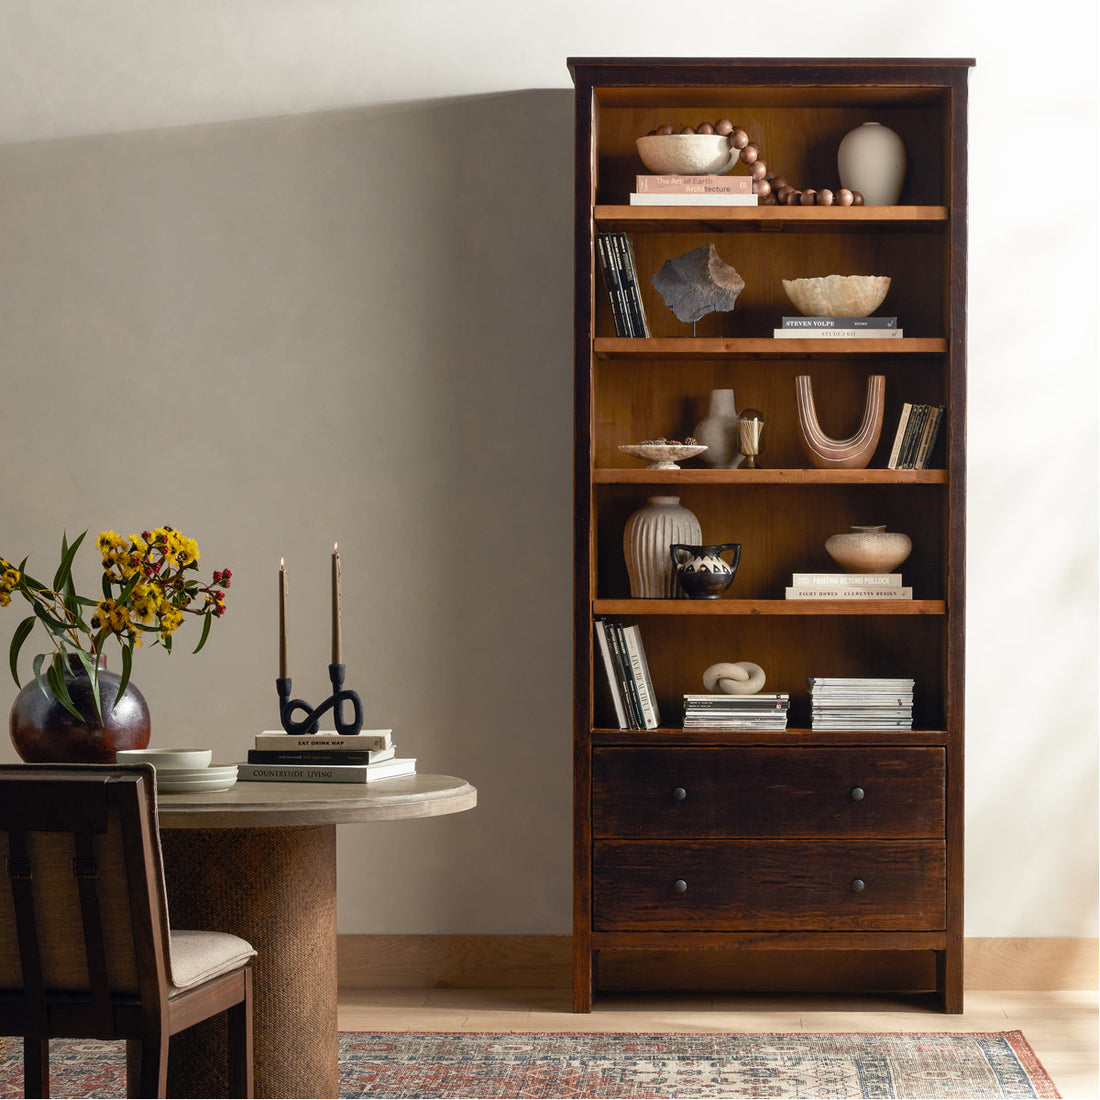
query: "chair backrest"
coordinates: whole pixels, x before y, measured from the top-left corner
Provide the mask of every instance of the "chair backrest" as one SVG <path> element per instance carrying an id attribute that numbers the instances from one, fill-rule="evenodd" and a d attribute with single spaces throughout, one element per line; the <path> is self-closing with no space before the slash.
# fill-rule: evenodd
<path id="1" fill-rule="evenodd" d="M 46 1034 L 46 1005 L 58 996 L 86 995 L 95 1016 L 97 1033 L 105 1038 L 113 1034 L 113 999 L 139 999 L 149 1010 L 167 996 L 168 919 L 156 816 L 155 773 L 150 765 L 0 765 L 0 855 L 8 872 L 0 877 L 0 991 L 22 991 L 28 1016 L 28 1034 Z"/>

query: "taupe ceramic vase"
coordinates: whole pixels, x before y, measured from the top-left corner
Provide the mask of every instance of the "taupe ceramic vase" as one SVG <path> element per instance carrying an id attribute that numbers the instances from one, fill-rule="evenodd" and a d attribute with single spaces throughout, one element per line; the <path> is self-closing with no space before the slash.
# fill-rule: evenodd
<path id="1" fill-rule="evenodd" d="M 912 543 L 909 535 L 898 532 L 887 532 L 884 526 L 853 526 L 849 532 L 834 534 L 826 540 L 825 549 L 836 562 L 851 572 L 866 573 L 890 573 L 907 560 L 912 548 Z"/>
<path id="2" fill-rule="evenodd" d="M 655 496 L 648 499 L 647 504 L 629 517 L 624 529 L 623 544 L 632 598 L 684 598 L 670 557 L 669 548 L 674 543 L 701 543 L 701 526 L 696 516 L 688 509 L 679 505 L 679 496 Z"/>

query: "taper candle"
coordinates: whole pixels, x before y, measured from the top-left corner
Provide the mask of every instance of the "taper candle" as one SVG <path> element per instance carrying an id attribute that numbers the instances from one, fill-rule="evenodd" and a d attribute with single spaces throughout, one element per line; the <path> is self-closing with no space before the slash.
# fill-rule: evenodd
<path id="1" fill-rule="evenodd" d="M 279 676 L 284 679 L 288 677 L 287 634 L 287 575 L 285 565 L 285 558 L 280 558 L 279 581 Z"/>
<path id="2" fill-rule="evenodd" d="M 332 554 L 332 651 L 331 664 L 342 664 L 341 607 L 341 589 L 340 560 L 337 542 L 334 546 Z"/>

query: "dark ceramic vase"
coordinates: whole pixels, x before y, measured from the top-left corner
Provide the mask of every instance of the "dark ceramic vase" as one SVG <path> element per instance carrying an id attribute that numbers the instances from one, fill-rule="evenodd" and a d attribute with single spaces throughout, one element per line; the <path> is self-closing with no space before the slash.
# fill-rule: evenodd
<path id="1" fill-rule="evenodd" d="M 676 575 L 683 590 L 690 599 L 719 599 L 733 581 L 739 563 L 741 548 L 739 543 L 724 544 L 701 546 L 682 544 L 670 544 L 670 551 Z M 727 563 L 720 555 L 728 550 L 733 552 L 733 562 Z"/>
<path id="2" fill-rule="evenodd" d="M 150 716 L 146 700 L 133 683 L 129 683 L 120 700 L 112 708 L 121 678 L 104 668 L 101 661 L 98 677 L 98 689 L 103 719 L 97 714 L 90 680 L 78 658 L 70 654 L 65 682 L 74 705 L 85 718 L 80 721 L 51 696 L 45 696 L 33 678 L 20 691 L 13 705 L 10 717 L 11 741 L 22 760 L 29 763 L 115 763 L 117 750 L 146 748 L 150 738 Z"/>

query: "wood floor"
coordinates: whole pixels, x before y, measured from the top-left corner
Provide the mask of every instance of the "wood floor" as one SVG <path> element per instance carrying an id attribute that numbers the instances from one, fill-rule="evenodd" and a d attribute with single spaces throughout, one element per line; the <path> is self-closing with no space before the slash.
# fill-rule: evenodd
<path id="1" fill-rule="evenodd" d="M 340 990 L 339 1022 L 340 1030 L 375 1031 L 628 1031 L 846 1032 L 903 1031 L 1022 1031 L 1066 1100 L 1095 1100 L 1100 1094 L 1098 1071 L 1098 994 L 1090 991 L 967 992 L 965 1014 L 946 1017 L 923 1001 L 889 997 L 725 996 L 694 994 L 661 997 L 620 994 L 601 996 L 591 1015 L 572 1014 L 568 989 L 446 989 Z"/>

